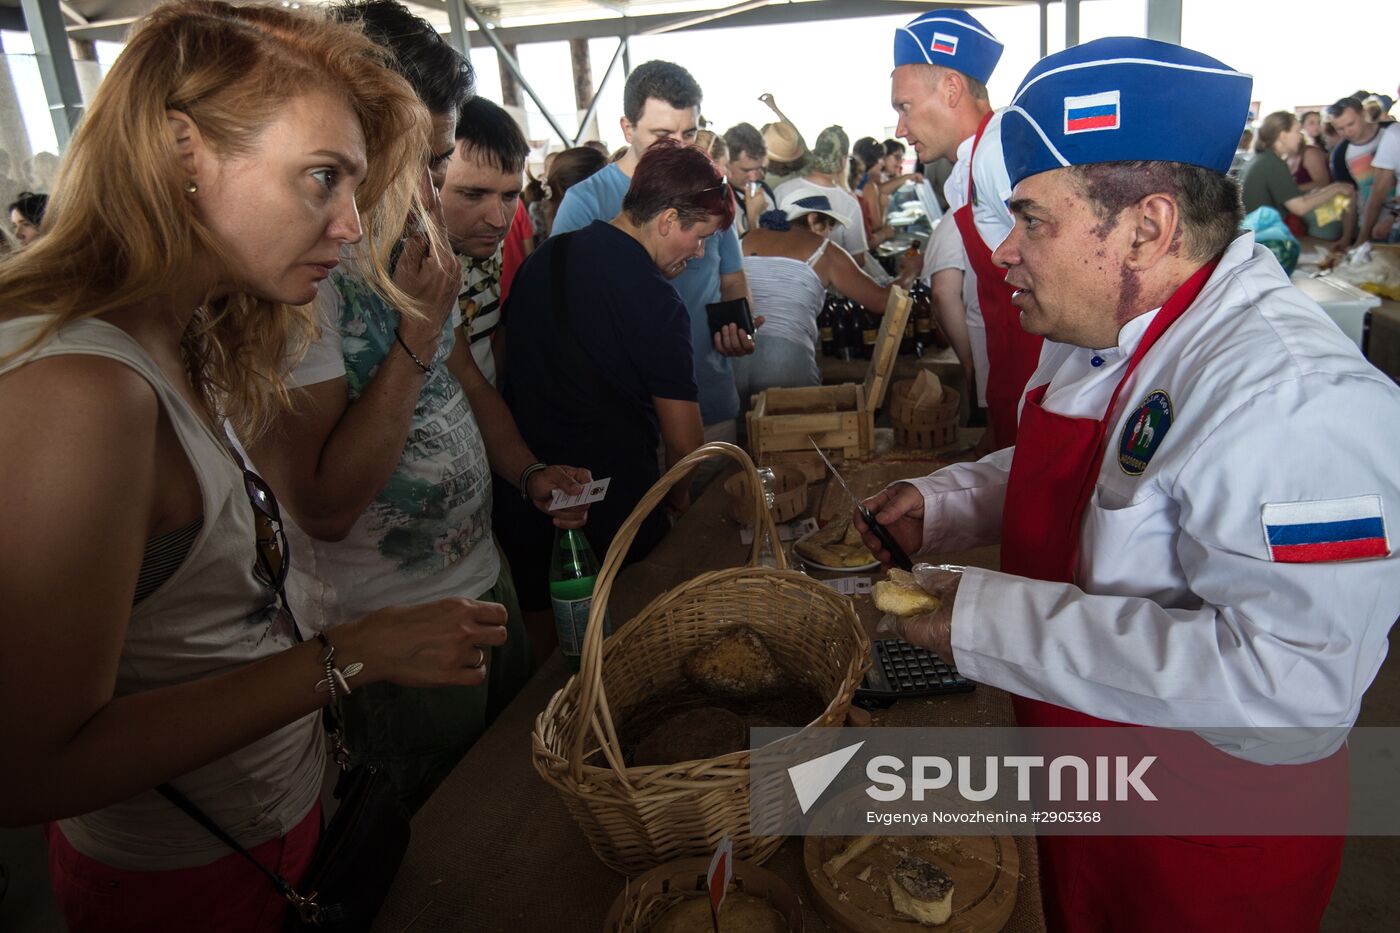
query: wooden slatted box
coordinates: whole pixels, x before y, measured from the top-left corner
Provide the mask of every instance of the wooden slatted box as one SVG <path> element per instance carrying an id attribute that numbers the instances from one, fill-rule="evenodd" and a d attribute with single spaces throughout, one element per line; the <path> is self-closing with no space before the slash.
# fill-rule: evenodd
<path id="1" fill-rule="evenodd" d="M 809 436 L 822 448 L 847 458 L 869 457 L 874 450 L 874 416 L 884 400 L 911 306 L 907 293 L 899 287 L 893 287 L 881 321 L 872 360 L 864 383 L 794 388 L 770 388 L 756 395 L 746 421 L 750 451 L 759 464 L 784 461 L 786 452 L 810 451 Z"/>

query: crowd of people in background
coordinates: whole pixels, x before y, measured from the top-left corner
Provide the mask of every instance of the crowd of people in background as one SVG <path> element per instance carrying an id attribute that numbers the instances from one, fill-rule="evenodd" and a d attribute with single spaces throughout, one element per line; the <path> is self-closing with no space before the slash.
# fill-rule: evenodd
<path id="1" fill-rule="evenodd" d="M 1240 180 L 1245 210 L 1251 212 L 1264 208 L 1277 212 L 1293 234 L 1327 241 L 1340 251 L 1367 240 L 1400 241 L 1400 228 L 1395 223 L 1400 207 L 1396 200 L 1396 173 L 1400 166 L 1400 133 L 1390 112 L 1395 101 L 1387 96 L 1358 90 L 1319 111 L 1275 111 L 1244 131 L 1233 172 Z"/>
<path id="2" fill-rule="evenodd" d="M 94 883 L 126 884 L 132 930 L 219 904 L 219 929 L 266 929 L 281 905 L 276 891 L 152 788 L 168 780 L 291 879 L 304 872 L 318 833 L 323 739 L 315 714 L 340 684 L 350 753 L 386 772 L 408 811 L 421 805 L 554 646 L 546 571 L 555 530 L 582 527 L 600 553 L 663 471 L 709 440 L 737 441 L 751 396 L 767 387 L 819 385 L 817 317 L 830 291 L 881 315 L 893 287 L 930 282 L 944 329 L 987 405 L 987 337 L 976 305 L 990 255 L 969 256 L 950 216 L 922 249 L 882 265 L 875 251 L 895 236 L 890 198 L 909 184 L 967 215 L 977 177 L 960 147 L 992 117 L 984 86 L 974 85 L 945 140 L 922 136 L 911 167 L 905 143 L 824 126 L 809 139 L 777 110 L 770 124 L 704 127 L 702 88 L 681 64 L 652 60 L 633 69 L 624 88 L 621 149 L 596 141 L 546 154 L 537 174 L 516 118 L 475 93 L 472 66 L 429 25 L 394 0 L 341 0 L 326 15 L 186 0 L 157 9 L 133 34 L 75 135 L 50 197 L 24 190 L 7 208 L 14 245 L 0 267 L 0 431 L 10 438 L 61 424 L 61 444 L 5 446 L 4 472 L 33 495 L 1 500 L 0 524 L 36 531 L 0 546 L 0 592 L 17 627 L 0 681 L 0 702 L 36 712 L 5 727 L 13 791 L 2 796 L 5 823 L 46 821 L 58 902 L 76 932 L 104 923 Z M 1400 240 L 1395 189 L 1400 143 L 1387 97 L 1359 92 L 1319 111 L 1265 115 L 1237 163 L 1246 211 L 1274 209 L 1296 232 L 1345 247 L 1369 239 Z M 627 559 L 644 558 L 713 475 L 704 468 L 646 517 Z M 605 475 L 612 484 L 603 502 L 556 511 L 550 503 Z M 712 308 L 746 303 L 753 326 L 709 321 Z M 164 897 L 172 871 L 180 874 L 180 897 Z"/>

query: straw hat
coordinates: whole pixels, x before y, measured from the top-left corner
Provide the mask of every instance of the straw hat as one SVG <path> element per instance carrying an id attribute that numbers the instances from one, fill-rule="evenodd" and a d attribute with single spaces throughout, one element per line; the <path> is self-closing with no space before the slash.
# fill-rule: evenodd
<path id="1" fill-rule="evenodd" d="M 788 123 L 768 123 L 761 132 L 769 158 L 779 162 L 793 162 L 802 158 L 806 151 L 800 136 L 795 127 Z"/>

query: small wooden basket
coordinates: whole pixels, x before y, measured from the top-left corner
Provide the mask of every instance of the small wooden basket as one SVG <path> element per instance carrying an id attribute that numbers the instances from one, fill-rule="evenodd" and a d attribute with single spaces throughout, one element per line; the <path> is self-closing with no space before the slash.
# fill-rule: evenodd
<path id="1" fill-rule="evenodd" d="M 773 466 L 775 501 L 769 510 L 776 524 L 787 522 L 799 516 L 807 508 L 807 476 L 801 468 L 794 466 Z M 742 525 L 752 525 L 754 521 L 754 497 L 747 474 L 739 473 L 726 480 L 723 487 L 729 496 L 727 514 Z"/>
<path id="2" fill-rule="evenodd" d="M 708 857 L 724 836 L 732 839 L 735 858 L 761 863 L 777 851 L 784 837 L 754 835 L 750 819 L 750 752 L 746 749 L 714 758 L 651 766 L 628 766 L 625 761 L 615 718 L 685 684 L 682 664 L 691 653 L 735 624 L 744 624 L 762 636 L 787 669 L 801 672 L 809 687 L 827 702 L 825 710 L 806 727 L 838 726 L 844 722 L 855 690 L 869 665 L 869 642 L 850 600 L 800 572 L 788 569 L 781 549 L 774 552 L 776 570 L 759 564 L 764 533 L 778 540 L 754 466 L 746 454 L 731 443 L 706 444 L 679 462 L 643 497 L 614 538 L 597 579 L 582 650 L 581 669 L 552 699 L 537 719 L 532 735 L 532 761 L 539 775 L 557 791 L 600 860 L 615 870 L 631 876 L 682 857 Z M 678 482 L 687 482 L 694 466 L 714 455 L 733 458 L 743 466 L 759 520 L 746 567 L 704 573 L 656 598 L 604 642 L 602 622 L 616 576 L 642 522 Z"/>
<path id="3" fill-rule="evenodd" d="M 937 405 L 917 408 L 909 397 L 915 380 L 897 380 L 892 386 L 890 416 L 895 434 L 895 445 L 900 448 L 916 450 L 935 450 L 956 443 L 960 410 L 960 397 L 957 390 L 944 386 L 943 399 Z"/>
<path id="4" fill-rule="evenodd" d="M 710 859 L 706 857 L 677 860 L 653 869 L 627 885 L 614 902 L 605 920 L 604 933 L 647 933 L 667 911 L 684 899 L 692 897 L 708 897 L 707 875 Z M 788 884 L 775 874 L 749 862 L 734 861 L 730 895 L 740 892 L 768 901 L 784 916 L 789 933 L 803 933 L 803 918 L 800 901 Z"/>

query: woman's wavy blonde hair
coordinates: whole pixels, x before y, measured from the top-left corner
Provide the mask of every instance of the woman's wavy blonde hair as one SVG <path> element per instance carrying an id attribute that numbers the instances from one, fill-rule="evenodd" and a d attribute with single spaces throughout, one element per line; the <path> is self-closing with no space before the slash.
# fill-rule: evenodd
<path id="1" fill-rule="evenodd" d="M 342 94 L 362 124 L 369 173 L 355 195 L 365 233 L 354 258 L 367 281 L 399 308 L 414 304 L 391 284 L 387 270 L 389 253 L 410 215 L 423 211 L 415 190 L 429 147 L 430 118 L 409 84 L 388 67 L 390 55 L 352 26 L 271 6 L 236 7 L 216 0 L 183 0 L 156 8 L 138 27 L 101 85 L 67 152 L 44 220 L 44 237 L 0 265 L 0 316 L 53 315 L 40 334 L 11 359 L 48 340 L 70 321 L 95 317 L 154 297 L 193 262 L 220 254 L 221 246 L 195 210 L 168 126 L 167 110 L 183 111 L 222 157 L 252 152 L 259 135 L 288 100 L 315 90 Z M 231 419 L 246 444 L 262 433 L 289 399 L 283 377 L 316 335 L 315 314 L 310 306 L 292 308 L 239 292 L 201 306 L 184 337 L 182 347 L 191 382 L 214 411 Z"/>

